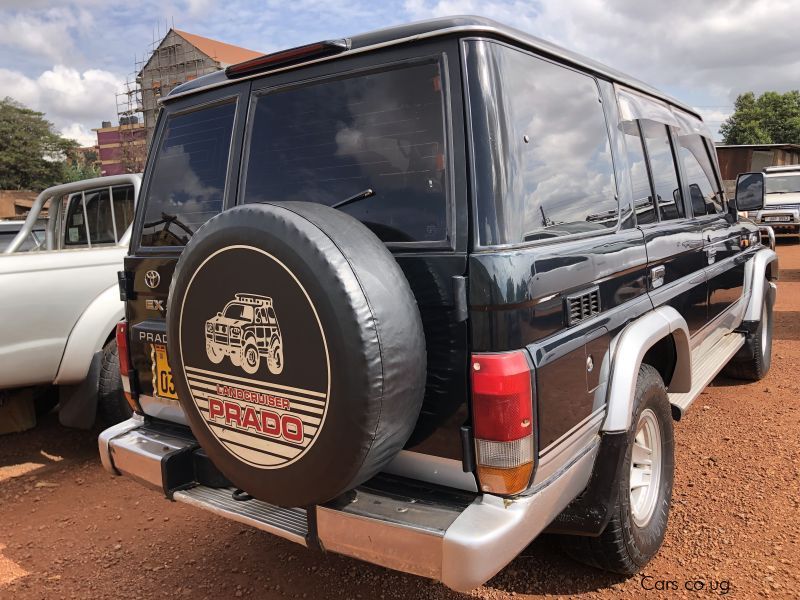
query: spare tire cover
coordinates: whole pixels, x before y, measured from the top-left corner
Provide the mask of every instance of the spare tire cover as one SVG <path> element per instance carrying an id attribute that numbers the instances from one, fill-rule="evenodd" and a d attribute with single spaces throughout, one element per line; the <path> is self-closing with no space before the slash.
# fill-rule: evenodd
<path id="1" fill-rule="evenodd" d="M 341 212 L 316 203 L 288 202 L 276 204 L 251 204 L 230 209 L 209 220 L 190 240 L 178 261 L 170 289 L 167 312 L 168 350 L 177 393 L 192 431 L 215 465 L 233 484 L 257 498 L 282 506 L 303 506 L 327 502 L 374 475 L 401 450 L 415 426 L 423 399 L 426 370 L 425 342 L 417 304 L 402 271 L 384 245 L 363 224 Z"/>

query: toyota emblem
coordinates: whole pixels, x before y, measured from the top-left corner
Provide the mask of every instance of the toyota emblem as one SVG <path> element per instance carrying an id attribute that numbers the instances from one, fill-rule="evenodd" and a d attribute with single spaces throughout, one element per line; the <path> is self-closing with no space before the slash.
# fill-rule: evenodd
<path id="1" fill-rule="evenodd" d="M 145 274 L 144 280 L 146 285 L 150 288 L 153 289 L 157 288 L 160 282 L 160 277 L 159 273 L 155 270 L 148 270 Z"/>

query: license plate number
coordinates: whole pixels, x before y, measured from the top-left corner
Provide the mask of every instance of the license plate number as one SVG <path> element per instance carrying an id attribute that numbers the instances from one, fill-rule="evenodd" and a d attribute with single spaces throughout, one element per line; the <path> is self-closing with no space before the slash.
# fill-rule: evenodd
<path id="1" fill-rule="evenodd" d="M 166 346 L 158 344 L 153 344 L 154 382 L 154 388 L 157 395 L 166 398 L 177 400 L 177 395 L 174 386 L 172 373 L 168 362 Z"/>
<path id="2" fill-rule="evenodd" d="M 764 219 L 765 222 L 788 222 L 792 219 L 791 218 L 790 216 L 765 216 Z"/>

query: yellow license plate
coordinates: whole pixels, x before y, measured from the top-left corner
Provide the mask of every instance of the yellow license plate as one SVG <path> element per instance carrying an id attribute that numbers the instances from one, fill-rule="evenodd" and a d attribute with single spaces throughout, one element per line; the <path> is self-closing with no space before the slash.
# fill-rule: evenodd
<path id="1" fill-rule="evenodd" d="M 177 400 L 177 395 L 174 386 L 172 373 L 168 362 L 166 346 L 159 344 L 153 344 L 152 349 L 153 356 L 154 382 L 154 387 L 156 394 L 162 397 Z"/>

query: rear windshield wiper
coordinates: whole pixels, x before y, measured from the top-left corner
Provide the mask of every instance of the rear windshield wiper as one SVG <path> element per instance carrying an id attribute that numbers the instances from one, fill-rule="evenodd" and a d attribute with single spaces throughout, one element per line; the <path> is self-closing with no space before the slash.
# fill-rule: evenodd
<path id="1" fill-rule="evenodd" d="M 346 199 L 332 205 L 331 204 L 331 208 L 337 209 L 349 204 L 371 197 L 375 195 L 375 191 L 371 188 L 368 188 Z"/>

